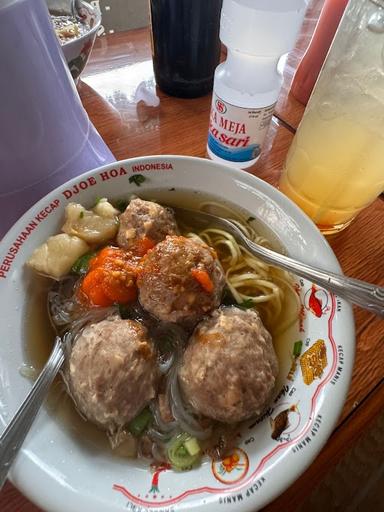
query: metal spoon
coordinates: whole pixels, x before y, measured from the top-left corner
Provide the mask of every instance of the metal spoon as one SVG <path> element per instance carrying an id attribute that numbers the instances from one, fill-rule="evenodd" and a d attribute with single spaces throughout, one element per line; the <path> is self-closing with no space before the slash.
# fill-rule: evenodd
<path id="1" fill-rule="evenodd" d="M 77 19 L 79 11 L 81 5 L 81 0 L 46 0 L 46 3 L 50 12 L 59 15 L 70 15 Z"/>
<path id="2" fill-rule="evenodd" d="M 69 330 L 70 324 L 69 318 L 65 313 L 64 300 L 71 296 L 75 280 L 74 276 L 55 283 L 47 295 L 47 309 L 49 320 L 56 334 L 53 348 L 49 358 L 42 371 L 25 399 L 0 437 L 0 490 L 5 482 L 7 474 L 33 423 L 36 416 L 48 393 L 51 384 L 63 365 L 65 357 L 73 341 L 73 332 Z M 63 303 L 58 305 L 54 298 L 58 293 L 62 299 Z"/>
<path id="3" fill-rule="evenodd" d="M 72 276 L 56 283 L 48 294 L 47 305 L 50 322 L 57 334 L 51 354 L 41 373 L 29 393 L 0 437 L 0 490 L 3 485 L 13 462 L 26 437 L 55 377 L 60 370 L 68 353 L 77 335 L 88 322 L 102 319 L 112 312 L 115 308 L 100 308 L 91 315 L 87 313 L 71 324 L 70 314 L 66 309 L 66 300 L 72 296 L 74 284 L 78 277 Z M 58 293 L 62 302 L 57 304 L 54 297 Z"/>
<path id="4" fill-rule="evenodd" d="M 224 229 L 233 235 L 235 239 L 255 255 L 265 262 L 291 272 L 310 281 L 319 285 L 325 289 L 332 292 L 348 301 L 372 312 L 380 316 L 384 316 L 384 288 L 357 279 L 351 278 L 322 269 L 314 267 L 268 249 L 257 244 L 246 237 L 242 232 L 234 223 L 227 219 L 203 212 L 181 208 L 172 207 L 176 214 L 179 220 L 183 220 L 187 223 L 193 219 L 194 225 L 198 225 L 204 228 L 216 226 Z"/>
<path id="5" fill-rule="evenodd" d="M 69 332 L 62 337 L 57 336 L 50 356 L 45 366 L 29 393 L 8 425 L 0 437 L 0 490 L 5 482 L 9 471 L 14 460 L 26 437 L 55 377 L 63 364 L 65 356 L 65 349 Z"/>
<path id="6" fill-rule="evenodd" d="M 74 18 L 77 18 L 80 6 L 80 2 L 77 0 L 71 0 L 70 5 L 71 3 L 71 13 Z"/>

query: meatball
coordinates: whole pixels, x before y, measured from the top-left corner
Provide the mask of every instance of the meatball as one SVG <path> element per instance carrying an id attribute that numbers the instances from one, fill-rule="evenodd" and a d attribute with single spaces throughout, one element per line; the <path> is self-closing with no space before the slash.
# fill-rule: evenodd
<path id="1" fill-rule="evenodd" d="M 226 307 L 215 311 L 210 317 L 202 321 L 196 328 L 185 351 L 179 373 L 179 381 L 185 398 L 198 413 L 225 423 L 235 423 L 260 414 L 271 399 L 278 371 L 278 363 L 270 334 L 264 327 L 258 314 L 252 310 L 245 311 L 235 307 Z"/>
<path id="2" fill-rule="evenodd" d="M 147 239 L 155 245 L 157 243 L 165 239 L 166 235 L 171 235 L 178 234 L 178 228 L 172 210 L 164 207 L 156 203 L 135 198 L 131 200 L 125 211 L 119 216 L 120 225 L 117 237 L 118 245 L 123 248 L 140 252 L 140 241 Z"/>
<path id="3" fill-rule="evenodd" d="M 214 251 L 206 245 L 194 240 L 179 236 L 169 236 L 161 242 L 144 256 L 138 276 L 139 301 L 144 308 L 160 320 L 170 322 L 193 326 L 206 314 L 219 306 L 222 292 L 225 282 L 224 274 Z"/>
<path id="4" fill-rule="evenodd" d="M 123 320 L 116 316 L 87 326 L 76 340 L 70 355 L 68 366 L 66 370 L 66 379 L 70 393 L 81 413 L 89 420 L 111 433 L 115 432 L 135 417 L 156 394 L 157 375 L 155 350 L 148 336 L 147 329 L 138 322 L 130 320 Z"/>

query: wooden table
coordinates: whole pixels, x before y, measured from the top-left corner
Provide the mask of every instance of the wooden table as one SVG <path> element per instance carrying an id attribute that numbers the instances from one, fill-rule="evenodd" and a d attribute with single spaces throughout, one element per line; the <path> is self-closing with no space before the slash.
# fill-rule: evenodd
<path id="1" fill-rule="evenodd" d="M 210 97 L 186 100 L 169 97 L 155 88 L 152 68 L 149 33 L 147 28 L 105 36 L 97 41 L 92 56 L 79 85 L 79 93 L 91 119 L 117 159 L 154 154 L 178 154 L 205 157 Z M 357 352 L 351 387 L 344 407 L 336 428 L 326 445 L 311 466 L 285 493 L 264 509 L 265 512 L 295 511 L 332 466 L 341 458 L 384 407 L 384 322 L 363 310 L 355 309 L 357 340 Z M 251 172 L 274 185 L 277 184 L 285 157 L 303 112 L 303 106 L 289 95 L 289 87 L 295 69 L 309 41 L 324 0 L 312 0 L 296 47 L 287 60 L 284 72 L 284 85 L 268 135 L 263 155 Z M 329 241 L 345 273 L 353 277 L 384 285 L 384 274 L 382 266 L 384 259 L 384 202 L 380 197 L 370 207 L 363 211 L 349 228 Z M 9 482 L 0 495 L 0 511 L 5 512 L 35 512 L 39 510 L 22 496 Z M 160 106 L 148 106 L 148 97 L 153 99 L 156 93 L 160 99 Z"/>

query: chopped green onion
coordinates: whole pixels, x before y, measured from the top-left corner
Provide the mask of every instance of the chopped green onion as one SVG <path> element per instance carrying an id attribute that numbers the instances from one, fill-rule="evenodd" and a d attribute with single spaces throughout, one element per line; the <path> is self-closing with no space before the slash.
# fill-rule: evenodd
<path id="1" fill-rule="evenodd" d="M 300 356 L 302 349 L 303 343 L 301 340 L 294 342 L 293 355 L 296 358 Z"/>
<path id="2" fill-rule="evenodd" d="M 187 470 L 192 468 L 201 458 L 201 449 L 197 440 L 197 439 L 184 432 L 172 438 L 169 443 L 167 453 L 169 461 L 174 469 L 179 470 Z"/>
<path id="3" fill-rule="evenodd" d="M 95 205 L 96 207 L 103 198 L 100 196 L 96 196 L 94 207 Z"/>
<path id="4" fill-rule="evenodd" d="M 188 455 L 188 452 L 184 445 L 183 445 L 178 448 L 178 454 L 179 458 L 180 456 L 184 457 Z"/>
<path id="5" fill-rule="evenodd" d="M 144 408 L 128 425 L 128 429 L 134 436 L 138 437 L 143 434 L 143 433 L 147 428 L 152 421 L 153 420 L 153 416 L 149 408 Z"/>
<path id="6" fill-rule="evenodd" d="M 254 301 L 250 298 L 243 301 L 243 302 L 239 304 L 239 307 L 243 309 L 249 309 L 254 307 L 255 305 Z"/>
<path id="7" fill-rule="evenodd" d="M 113 206 L 123 213 L 126 209 L 129 203 L 129 201 L 124 199 L 119 199 L 113 202 Z"/>
<path id="8" fill-rule="evenodd" d="M 88 272 L 90 260 L 94 257 L 96 253 L 94 251 L 90 252 L 89 252 L 78 258 L 72 267 L 72 272 L 77 273 L 75 274 L 81 275 L 85 274 Z"/>
<path id="9" fill-rule="evenodd" d="M 84 217 L 84 210 L 82 210 L 79 215 L 79 217 L 80 219 Z"/>
<path id="10" fill-rule="evenodd" d="M 195 456 L 200 453 L 201 450 L 198 442 L 195 437 L 191 437 L 184 442 L 184 446 L 187 451 L 191 456 Z"/>
<path id="11" fill-rule="evenodd" d="M 238 305 L 234 297 L 228 287 L 225 287 L 222 299 L 221 304 L 228 306 Z"/>

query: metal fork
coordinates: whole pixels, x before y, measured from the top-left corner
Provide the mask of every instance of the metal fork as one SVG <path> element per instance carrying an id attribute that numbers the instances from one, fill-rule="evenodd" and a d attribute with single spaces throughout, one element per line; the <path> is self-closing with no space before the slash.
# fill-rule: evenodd
<path id="1" fill-rule="evenodd" d="M 199 211 L 186 209 L 177 207 L 172 207 L 175 212 L 177 217 L 187 223 L 193 220 L 193 224 L 203 228 L 214 227 L 222 228 L 232 234 L 236 240 L 253 254 L 265 262 L 293 273 L 310 281 L 316 284 L 346 300 L 380 316 L 384 316 L 384 288 L 356 279 L 315 267 L 296 260 L 259 245 L 247 238 L 237 226 L 229 220 L 218 216 Z"/>

